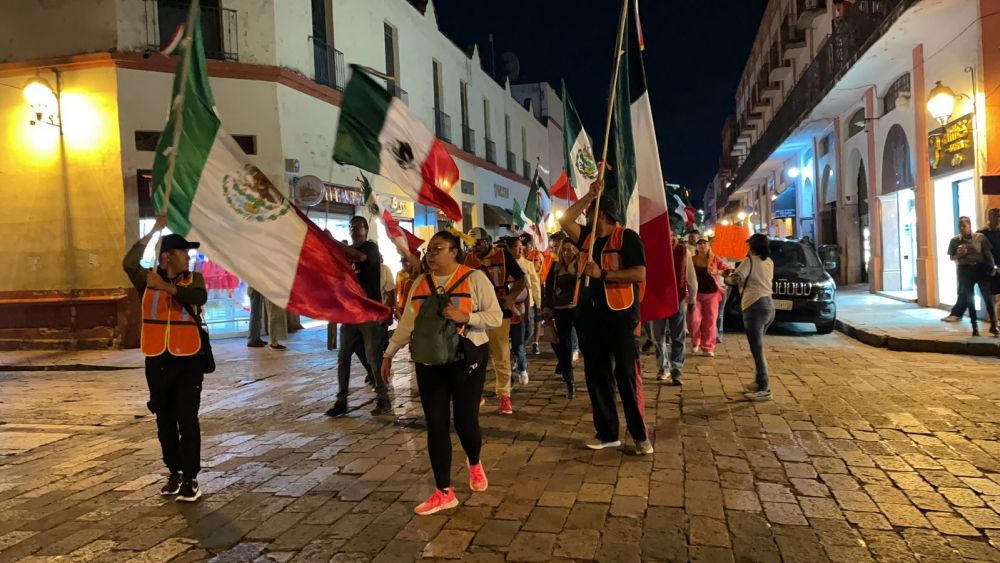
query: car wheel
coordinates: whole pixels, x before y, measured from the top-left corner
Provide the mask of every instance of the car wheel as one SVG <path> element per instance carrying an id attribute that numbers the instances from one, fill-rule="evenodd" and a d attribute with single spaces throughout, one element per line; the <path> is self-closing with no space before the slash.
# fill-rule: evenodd
<path id="1" fill-rule="evenodd" d="M 816 326 L 817 333 L 823 335 L 832 333 L 835 328 L 835 320 L 827 323 L 818 323 L 814 326 Z"/>

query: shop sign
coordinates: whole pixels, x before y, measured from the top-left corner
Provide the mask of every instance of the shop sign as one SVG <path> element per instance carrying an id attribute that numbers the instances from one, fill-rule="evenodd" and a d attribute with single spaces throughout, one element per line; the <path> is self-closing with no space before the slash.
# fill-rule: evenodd
<path id="1" fill-rule="evenodd" d="M 381 205 L 382 209 L 387 210 L 395 217 L 408 218 L 413 218 L 414 210 L 414 205 L 412 201 L 394 196 L 385 194 L 376 194 L 377 201 Z"/>
<path id="2" fill-rule="evenodd" d="M 366 202 L 362 191 L 358 189 L 344 187 L 326 183 L 326 201 L 354 206 L 363 206 Z"/>
<path id="3" fill-rule="evenodd" d="M 973 114 L 969 114 L 951 122 L 946 125 L 931 132 L 928 139 L 928 156 L 931 176 L 938 176 L 947 174 L 974 166 Z"/>

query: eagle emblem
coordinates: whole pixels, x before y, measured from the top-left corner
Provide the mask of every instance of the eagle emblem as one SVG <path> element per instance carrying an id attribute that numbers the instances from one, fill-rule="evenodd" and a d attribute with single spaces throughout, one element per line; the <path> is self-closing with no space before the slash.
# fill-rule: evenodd
<path id="1" fill-rule="evenodd" d="M 407 170 L 415 168 L 415 158 L 413 150 L 411 146 L 408 142 L 400 140 L 393 140 L 390 145 L 390 152 L 397 163 L 403 170 Z"/>
<path id="2" fill-rule="evenodd" d="M 274 220 L 288 213 L 290 208 L 288 202 L 260 169 L 251 164 L 245 164 L 237 174 L 226 174 L 223 179 L 223 190 L 227 203 L 239 214 L 246 219 L 261 222 Z"/>
<path id="3" fill-rule="evenodd" d="M 574 155 L 575 167 L 579 173 L 589 180 L 596 180 L 598 173 L 597 165 L 591 152 L 589 147 L 585 146 L 578 149 Z"/>

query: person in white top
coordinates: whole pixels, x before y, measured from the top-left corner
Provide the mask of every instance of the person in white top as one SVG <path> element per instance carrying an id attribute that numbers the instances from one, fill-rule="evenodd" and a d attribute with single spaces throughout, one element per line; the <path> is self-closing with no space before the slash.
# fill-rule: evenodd
<path id="1" fill-rule="evenodd" d="M 530 381 L 527 369 L 526 344 L 530 338 L 533 322 L 533 312 L 541 303 L 541 282 L 532 262 L 525 255 L 525 246 L 520 238 L 512 237 L 508 243 L 508 249 L 526 275 L 528 294 L 528 301 L 522 304 L 523 310 L 520 316 L 520 322 L 511 325 L 511 343 L 514 350 L 515 370 L 518 375 L 518 381 L 522 384 L 526 384 Z"/>
<path id="2" fill-rule="evenodd" d="M 451 411 L 454 407 L 454 426 L 467 458 L 471 491 L 486 491 L 488 484 L 480 459 L 482 435 L 479 423 L 479 409 L 489 354 L 487 330 L 502 326 L 503 316 L 493 285 L 483 272 L 463 265 L 459 259 L 461 248 L 459 238 L 447 231 L 440 231 L 429 241 L 426 253 L 430 273 L 415 280 L 407 300 L 407 305 L 381 362 L 381 378 L 388 384 L 392 378 L 392 359 L 399 350 L 410 343 L 420 306 L 434 291 L 449 292 L 449 305 L 443 309 L 442 316 L 456 324 L 460 335 L 461 359 L 440 366 L 416 363 L 416 377 L 427 428 L 428 451 L 436 484 L 435 494 L 414 509 L 418 515 L 427 515 L 459 505 L 451 484 L 452 439 L 450 435 Z"/>
<path id="3" fill-rule="evenodd" d="M 763 346 L 765 333 L 776 317 L 772 296 L 772 289 L 774 264 L 770 257 L 770 248 L 768 236 L 759 233 L 751 236 L 749 240 L 749 251 L 747 256 L 727 279 L 727 283 L 736 287 L 741 293 L 741 306 L 745 330 L 750 348 L 755 362 L 756 376 L 755 383 L 747 387 L 746 398 L 753 401 L 764 401 L 772 399 L 769 384 L 768 367 Z"/>

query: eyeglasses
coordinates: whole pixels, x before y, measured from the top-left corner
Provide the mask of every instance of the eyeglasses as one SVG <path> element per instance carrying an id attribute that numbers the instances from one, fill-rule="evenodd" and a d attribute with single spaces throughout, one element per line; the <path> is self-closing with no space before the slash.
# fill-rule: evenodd
<path id="1" fill-rule="evenodd" d="M 455 247 L 448 245 L 436 245 L 427 247 L 427 254 L 436 254 L 442 251 L 449 250 L 453 249 Z"/>

